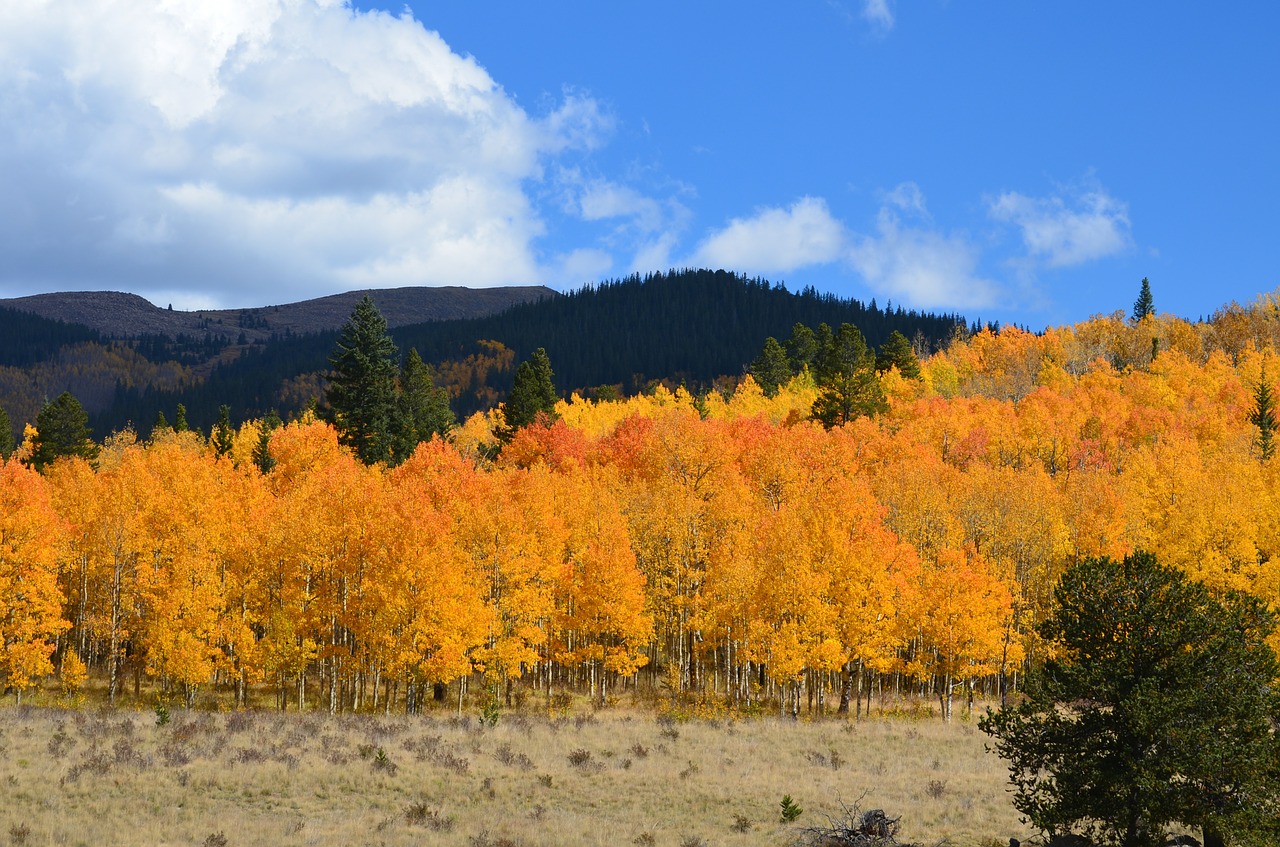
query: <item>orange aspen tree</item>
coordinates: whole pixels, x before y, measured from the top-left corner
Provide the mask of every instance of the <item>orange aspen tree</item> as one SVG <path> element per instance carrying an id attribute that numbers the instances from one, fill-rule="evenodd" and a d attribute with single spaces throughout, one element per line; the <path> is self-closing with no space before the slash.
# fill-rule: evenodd
<path id="1" fill-rule="evenodd" d="M 14 459 L 0 460 L 0 646 L 0 676 L 20 701 L 23 692 L 35 685 L 39 678 L 52 673 L 53 640 L 70 626 L 62 614 L 62 596 L 58 584 L 58 565 L 66 528 L 52 507 L 47 484 L 38 473 Z"/>
<path id="2" fill-rule="evenodd" d="M 677 399 L 676 403 L 646 424 L 623 422 L 605 450 L 611 451 L 628 482 L 624 505 L 634 550 L 646 581 L 652 610 L 658 627 L 658 648 L 673 692 L 702 688 L 698 653 L 704 637 L 698 626 L 703 603 L 703 585 L 712 553 L 740 526 L 746 496 L 732 456 L 732 445 L 723 423 L 700 420 L 696 410 Z"/>
<path id="3" fill-rule="evenodd" d="M 974 679 L 996 673 L 1004 662 L 1021 660 L 1020 645 L 1007 643 L 1004 637 L 1013 602 L 1008 587 L 995 574 L 989 562 L 970 548 L 946 548 L 935 559 L 922 562 L 920 570 L 918 604 L 914 617 L 919 632 L 915 656 L 906 668 L 908 673 L 922 679 L 934 678 L 944 719 L 951 721 L 955 688 L 962 685 L 972 686 Z"/>
<path id="4" fill-rule="evenodd" d="M 166 433 L 153 440 L 145 449 L 132 452 L 121 465 L 121 472 L 131 476 L 140 515 L 140 531 L 135 541 L 138 558 L 137 593 L 142 608 L 135 644 L 145 653 L 147 672 L 160 678 L 165 687 L 176 686 L 188 706 L 193 705 L 200 688 L 211 683 L 223 657 L 219 643 L 220 617 L 224 607 L 223 586 L 218 550 L 226 544 L 231 528 L 227 525 L 222 486 L 215 476 L 216 462 L 193 433 Z"/>
<path id="5" fill-rule="evenodd" d="M 387 572 L 371 586 L 379 613 L 380 626 L 376 638 L 380 657 L 384 657 L 387 678 L 404 680 L 406 711 L 416 711 L 428 685 L 446 685 L 470 673 L 472 655 L 484 646 L 486 637 L 495 624 L 493 610 L 484 603 L 484 582 L 454 536 L 452 516 L 439 507 L 435 498 L 448 492 L 435 491 L 429 455 L 453 449 L 438 441 L 421 445 L 410 458 L 391 473 L 386 529 L 388 533 Z"/>
<path id="6" fill-rule="evenodd" d="M 556 510 L 567 516 L 569 534 L 557 581 L 554 656 L 558 664 L 587 669 L 591 694 L 601 703 L 605 703 L 609 675 L 616 679 L 633 675 L 650 660 L 645 653 L 654 636 L 654 621 L 645 608 L 645 582 L 631 547 L 628 527 L 619 502 L 617 473 L 599 466 L 580 470 L 570 470 L 551 482 Z"/>
<path id="7" fill-rule="evenodd" d="M 286 617 L 278 622 L 278 646 L 302 648 L 284 651 L 281 657 L 295 663 L 303 661 L 312 644 L 321 667 L 326 705 L 330 712 L 359 707 L 369 682 L 362 661 L 363 638 L 369 633 L 366 580 L 386 554 L 378 527 L 385 501 L 385 480 L 380 465 L 366 466 L 338 442 L 337 432 L 325 422 L 303 421 L 282 427 L 271 436 L 270 453 L 275 463 L 267 480 L 288 519 L 285 571 L 294 583 L 286 588 Z"/>
<path id="8" fill-rule="evenodd" d="M 99 457 L 97 473 L 84 460 L 56 464 L 49 474 L 56 508 L 70 526 L 67 566 L 63 569 L 63 583 L 74 627 L 72 639 L 86 660 L 101 661 L 106 665 L 108 703 L 115 704 L 126 652 L 138 629 L 141 606 L 138 595 L 139 539 L 142 533 L 141 503 L 145 493 L 139 488 L 137 475 L 125 469 L 134 463 L 141 448 L 128 432 L 109 440 Z M 140 657 L 135 660 L 135 683 L 141 679 Z"/>
<path id="9" fill-rule="evenodd" d="M 501 468 L 486 473 L 451 446 L 435 441 L 420 446 L 409 464 L 424 493 L 449 519 L 449 530 L 471 573 L 481 581 L 489 614 L 484 646 L 471 654 L 473 659 L 495 686 L 503 685 L 508 702 L 513 697 L 512 684 L 529 668 L 538 667 L 555 613 L 554 588 L 567 534 L 563 518 L 556 514 L 544 492 L 548 471 L 542 463 L 529 470 Z"/>

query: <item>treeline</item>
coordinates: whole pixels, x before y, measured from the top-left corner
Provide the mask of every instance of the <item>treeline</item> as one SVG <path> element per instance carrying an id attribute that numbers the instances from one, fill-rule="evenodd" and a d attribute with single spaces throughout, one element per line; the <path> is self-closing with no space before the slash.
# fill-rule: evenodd
<path id="1" fill-rule="evenodd" d="M 856 325 L 871 346 L 878 346 L 895 331 L 934 350 L 965 325 L 961 317 L 882 308 L 808 289 L 795 294 L 771 283 L 723 271 L 691 270 L 632 277 L 517 306 L 488 318 L 424 323 L 396 328 L 391 333 L 401 352 L 415 349 L 436 372 L 450 395 L 453 411 L 461 417 L 490 408 L 511 389 L 515 363 L 544 347 L 556 368 L 557 388 L 563 395 L 605 387 L 622 394 L 642 393 L 659 380 L 672 387 L 684 384 L 697 394 L 711 388 L 718 377 L 740 377 L 767 336 L 785 337 L 795 324 Z M 216 366 L 206 379 L 181 387 L 121 384 L 109 409 L 90 410 L 92 427 L 100 437 L 129 425 L 146 428 L 161 410 L 170 416 L 179 403 L 184 405 L 192 425 L 207 429 L 215 422 L 220 406 L 229 404 L 235 421 L 261 416 L 274 407 L 286 419 L 302 411 L 312 397 L 294 388 L 318 385 L 338 334 L 334 332 L 278 340 L 264 347 L 250 346 L 232 361 Z"/>
<path id="2" fill-rule="evenodd" d="M 242 703 L 317 704 L 333 709 L 419 708 L 428 693 L 457 698 L 468 685 L 514 699 L 573 689 L 600 699 L 634 688 L 742 709 L 857 709 L 881 692 L 936 698 L 948 715 L 954 699 L 1009 690 L 1042 655 L 1036 631 L 1061 573 L 1081 560 L 1146 550 L 1216 592 L 1244 591 L 1275 607 L 1280 591 L 1280 463 L 1262 433 L 1274 431 L 1280 321 L 1266 304 L 1225 309 L 1212 325 L 1161 316 L 1107 316 L 1042 334 L 984 330 L 920 361 L 916 380 L 892 366 L 878 375 L 884 405 L 828 428 L 811 419 L 821 390 L 806 367 L 769 396 L 748 377 L 731 393 L 655 390 L 615 401 L 561 400 L 550 417 L 504 434 L 502 414 L 476 414 L 444 441 L 428 441 L 396 468 L 359 462 L 329 425 L 307 418 L 269 431 L 253 420 L 211 445 L 200 434 L 165 431 L 147 443 L 117 435 L 95 460 L 55 460 L 39 475 L 17 459 L 4 465 L 0 496 L 0 579 L 27 590 L 0 593 L 0 620 L 14 620 L 0 672 L 9 688 L 21 692 L 58 667 L 70 686 L 90 668 L 116 692 L 147 677 L 189 700 L 210 689 Z"/>
<path id="3" fill-rule="evenodd" d="M 500 315 L 464 322 L 406 327 L 392 332 L 403 350 L 414 346 L 429 363 L 451 358 L 479 338 L 497 339 L 515 352 L 517 359 L 525 359 L 538 347 L 544 348 L 554 364 L 562 393 L 614 384 L 625 394 L 639 393 L 656 380 L 685 385 L 693 391 L 709 388 L 717 376 L 739 377 L 767 336 L 785 337 L 797 323 L 813 326 L 848 323 L 857 327 L 871 346 L 880 346 L 895 329 L 910 339 L 917 335 L 934 348 L 949 340 L 964 319 L 954 315 L 937 315 L 898 308 L 891 310 L 806 289 L 796 294 L 768 281 L 724 271 L 688 270 L 651 274 L 602 283 L 555 298 L 517 306 Z"/>

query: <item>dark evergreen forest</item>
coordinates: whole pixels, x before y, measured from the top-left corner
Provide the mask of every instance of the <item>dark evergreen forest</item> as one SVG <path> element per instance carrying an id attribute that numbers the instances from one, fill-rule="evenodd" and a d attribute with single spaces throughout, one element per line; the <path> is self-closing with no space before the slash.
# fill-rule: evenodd
<path id="1" fill-rule="evenodd" d="M 49 359 L 65 346 L 85 342 L 98 342 L 102 340 L 98 332 L 88 327 L 40 317 L 27 312 L 6 308 L 0 308 L 0 366 L 26 367 Z"/>
<path id="2" fill-rule="evenodd" d="M 738 377 L 757 355 L 766 336 L 787 339 L 794 324 L 856 324 L 872 347 L 882 344 L 894 330 L 938 347 L 965 325 L 963 317 L 889 309 L 808 289 L 790 293 L 782 285 L 725 271 L 683 270 L 605 282 L 570 293 L 521 305 L 487 318 L 432 322 L 396 328 L 391 333 L 402 356 L 415 347 L 423 360 L 434 365 L 486 352 L 480 340 L 497 341 L 514 352 L 517 363 L 541 346 L 549 353 L 557 389 L 562 395 L 609 385 L 625 394 L 643 391 L 655 381 L 685 385 L 695 392 L 709 389 L 717 377 Z M 134 423 L 145 435 L 159 410 L 171 418 L 178 403 L 183 403 L 191 426 L 206 430 L 216 421 L 220 404 L 230 405 L 235 422 L 275 409 L 284 417 L 300 412 L 305 401 L 281 392 L 282 385 L 301 376 L 323 372 L 337 332 L 277 339 L 269 345 L 252 348 L 234 362 L 216 367 L 206 380 L 176 392 L 119 388 L 113 407 L 90 418 L 98 436 Z M 461 418 L 485 405 L 481 393 L 465 389 L 453 405 Z M 502 397 L 511 387 L 513 367 L 489 373 L 486 384 Z"/>

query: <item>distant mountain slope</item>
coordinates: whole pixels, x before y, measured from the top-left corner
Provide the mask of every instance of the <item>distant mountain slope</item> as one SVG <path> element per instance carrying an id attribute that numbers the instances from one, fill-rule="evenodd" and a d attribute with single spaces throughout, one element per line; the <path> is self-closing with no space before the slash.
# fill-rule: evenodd
<path id="1" fill-rule="evenodd" d="M 85 326 L 113 339 L 134 339 L 146 336 L 163 336 L 171 339 L 181 335 L 199 338 L 208 335 L 236 341 L 242 332 L 249 343 L 269 340 L 272 335 L 311 334 L 339 328 L 365 293 L 370 295 L 392 327 L 431 321 L 474 318 L 499 312 L 518 304 L 558 296 L 554 290 L 540 286 L 475 289 L 455 287 L 420 287 L 348 292 L 300 302 L 267 307 L 225 310 L 180 311 L 158 307 L 140 296 L 119 292 L 69 292 L 0 299 L 0 307 L 31 313 L 52 320 Z"/>
<path id="2" fill-rule="evenodd" d="M 708 388 L 718 376 L 739 377 L 769 335 L 785 340 L 796 322 L 808 325 L 851 323 L 861 328 L 869 344 L 880 345 L 894 329 L 940 347 L 964 321 L 961 317 L 878 307 L 809 290 L 795 293 L 770 283 L 724 271 L 695 270 L 632 277 L 517 306 L 485 318 L 402 325 L 391 331 L 403 355 L 412 347 L 437 367 L 452 392 L 454 409 L 461 416 L 493 404 L 509 391 L 515 363 L 540 346 L 548 350 L 561 394 L 611 384 L 626 393 L 640 391 L 654 380 L 685 384 L 696 392 Z M 105 433 L 131 422 L 147 426 L 161 409 L 171 417 L 178 402 L 184 403 L 191 425 L 207 429 L 215 420 L 219 404 L 230 404 L 234 419 L 259 416 L 271 408 L 286 416 L 303 408 L 310 397 L 319 396 L 336 330 L 315 335 L 286 337 L 266 345 L 254 345 L 210 371 L 207 378 L 178 390 L 143 386 L 121 387 L 111 408 L 91 418 L 97 432 Z"/>
<path id="3" fill-rule="evenodd" d="M 890 309 L 809 289 L 792 293 L 780 285 L 722 270 L 682 270 L 606 282 L 556 298 L 517 306 L 498 314 L 474 320 L 402 327 L 393 332 L 403 351 L 414 346 L 427 362 L 455 358 L 477 339 L 494 339 L 513 349 L 520 360 L 541 346 L 549 353 L 561 392 L 610 384 L 632 393 L 651 380 L 673 380 L 704 388 L 719 376 L 741 376 L 744 366 L 755 358 L 768 335 L 784 342 L 797 322 L 814 328 L 825 322 L 834 328 L 845 322 L 856 325 L 873 347 L 882 344 L 895 329 L 912 339 L 917 333 L 935 346 L 948 341 L 956 327 L 965 325 L 963 317 Z"/>

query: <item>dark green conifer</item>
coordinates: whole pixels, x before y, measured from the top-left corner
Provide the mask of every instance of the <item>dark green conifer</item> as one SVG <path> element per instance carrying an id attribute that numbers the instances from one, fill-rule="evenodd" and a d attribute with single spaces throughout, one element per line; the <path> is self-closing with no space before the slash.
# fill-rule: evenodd
<path id="1" fill-rule="evenodd" d="M 815 381 L 821 385 L 835 368 L 834 358 L 835 354 L 835 338 L 830 326 L 824 322 L 819 325 L 815 335 L 815 350 L 812 362 L 812 373 Z"/>
<path id="2" fill-rule="evenodd" d="M 892 367 L 896 366 L 903 377 L 910 379 L 920 379 L 920 364 L 910 342 L 901 332 L 894 330 L 884 344 L 881 345 L 876 357 L 876 370 L 880 373 L 886 372 Z"/>
<path id="3" fill-rule="evenodd" d="M 420 443 L 438 435 L 442 437 L 448 434 L 458 423 L 450 407 L 447 391 L 436 384 L 434 369 L 422 360 L 415 348 L 411 348 L 401 371 L 398 420 L 400 428 L 398 458 L 407 458 Z"/>
<path id="4" fill-rule="evenodd" d="M 803 323 L 797 322 L 793 327 L 791 335 L 786 343 L 785 347 L 793 375 L 797 375 L 807 366 L 811 366 L 818 351 L 818 342 L 815 333 Z"/>
<path id="5" fill-rule="evenodd" d="M 1140 322 L 1143 318 L 1155 315 L 1154 303 L 1148 279 L 1144 277 L 1141 284 L 1140 293 L 1133 307 L 1132 320 L 1136 323 Z"/>
<path id="6" fill-rule="evenodd" d="M 174 431 L 179 433 L 189 431 L 189 427 L 186 415 L 186 408 L 184 404 L 181 403 L 177 404 L 174 427 Z"/>
<path id="7" fill-rule="evenodd" d="M 775 397 L 780 387 L 788 382 L 792 374 L 791 366 L 783 346 L 771 335 L 765 340 L 761 353 L 749 367 L 749 371 L 766 396 Z"/>
<path id="8" fill-rule="evenodd" d="M 216 455 L 221 456 L 229 455 L 234 446 L 234 432 L 230 419 L 230 407 L 222 404 L 219 409 L 219 418 L 211 433 L 211 441 L 214 447 Z"/>
<path id="9" fill-rule="evenodd" d="M 506 426 L 501 436 L 506 442 L 521 428 L 533 422 L 542 414 L 549 420 L 554 419 L 554 406 L 558 399 L 554 385 L 554 374 L 545 349 L 537 348 L 529 359 L 521 363 L 517 369 L 512 389 L 503 408 Z"/>
<path id="10" fill-rule="evenodd" d="M 1254 407 L 1249 414 L 1249 420 L 1259 431 L 1257 442 L 1263 462 L 1271 459 L 1275 452 L 1275 441 L 1277 424 L 1275 398 L 1264 368 L 1259 381 L 1254 390 Z"/>
<path id="11" fill-rule="evenodd" d="M 37 417 L 36 424 L 37 434 L 29 462 L 39 472 L 60 457 L 80 457 L 92 462 L 98 456 L 99 448 L 91 439 L 91 432 L 88 426 L 88 415 L 74 396 L 65 391 L 52 402 L 46 404 Z"/>
<path id="12" fill-rule="evenodd" d="M 282 425 L 282 421 L 273 407 L 263 421 L 260 429 L 258 443 L 255 447 L 253 454 L 253 460 L 263 474 L 269 473 L 276 463 L 269 450 L 272 433 Z"/>
<path id="13" fill-rule="evenodd" d="M 825 326 L 819 328 L 819 341 L 823 345 L 819 352 L 816 376 L 820 392 L 812 408 L 812 416 L 828 428 L 843 425 L 859 417 L 879 414 L 887 408 L 884 393 L 875 369 L 875 358 L 868 349 L 862 334 L 853 324 L 844 323 L 833 336 Z"/>
<path id="14" fill-rule="evenodd" d="M 340 336 L 328 360 L 332 368 L 326 395 L 327 408 L 325 417 L 335 426 L 343 443 L 351 447 L 359 458 L 367 464 L 391 461 L 396 443 L 397 394 L 396 389 L 398 351 L 387 330 L 387 323 L 367 294 L 357 305 L 341 331 Z"/>
<path id="15" fill-rule="evenodd" d="M 11 419 L 6 411 L 0 406 L 0 459 L 6 459 L 14 452 L 16 445 Z"/>

